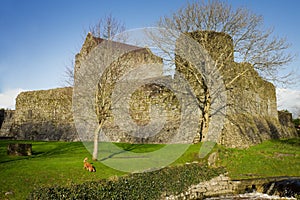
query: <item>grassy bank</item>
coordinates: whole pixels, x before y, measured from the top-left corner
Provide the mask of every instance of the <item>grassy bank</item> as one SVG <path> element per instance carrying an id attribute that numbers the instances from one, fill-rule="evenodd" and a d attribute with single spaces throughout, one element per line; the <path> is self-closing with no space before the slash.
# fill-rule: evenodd
<path id="1" fill-rule="evenodd" d="M 231 149 L 220 147 L 218 149 L 220 157 L 220 164 L 225 166 L 231 178 L 239 179 L 250 178 L 262 177 L 285 176 L 300 176 L 300 138 L 295 139 L 266 141 L 261 144 L 252 147 L 248 149 L 240 150 L 242 149 Z"/>
<path id="2" fill-rule="evenodd" d="M 94 173 L 90 173 L 84 170 L 82 161 L 84 157 L 91 157 L 81 142 L 29 142 L 33 144 L 33 155 L 28 157 L 15 157 L 6 155 L 6 150 L 8 143 L 16 141 L 0 141 L 0 173 L 1 177 L 0 182 L 0 199 L 4 199 L 10 196 L 13 199 L 24 199 L 34 188 L 50 186 L 56 185 L 61 186 L 65 186 L 112 177 L 125 175 L 125 173 L 108 167 L 99 162 L 93 162 L 98 172 Z M 212 150 L 218 153 L 218 165 L 226 168 L 232 178 L 246 178 L 276 176 L 300 176 L 300 139 L 290 139 L 288 140 L 280 140 L 268 141 L 245 150 L 233 149 L 217 146 Z M 187 162 L 197 161 L 205 163 L 207 158 L 201 160 L 197 157 L 201 144 L 190 145 L 188 150 L 176 161 L 172 164 L 173 166 Z M 164 145 L 142 145 L 118 144 L 121 148 L 139 153 L 153 151 L 159 149 Z M 6 197 L 5 192 L 14 192 Z"/>

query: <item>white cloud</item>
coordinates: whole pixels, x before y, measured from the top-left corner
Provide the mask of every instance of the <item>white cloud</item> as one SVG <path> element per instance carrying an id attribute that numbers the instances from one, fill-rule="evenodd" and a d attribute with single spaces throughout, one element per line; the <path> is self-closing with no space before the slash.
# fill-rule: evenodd
<path id="1" fill-rule="evenodd" d="M 277 101 L 278 109 L 281 110 L 286 109 L 291 112 L 293 113 L 293 117 L 295 118 L 299 116 L 300 114 L 300 90 L 285 89 L 281 88 L 277 88 L 276 91 L 277 97 Z"/>
<path id="2" fill-rule="evenodd" d="M 21 92 L 26 90 L 20 88 L 17 88 L 13 89 L 7 90 L 2 93 L 0 93 L 0 108 L 4 108 L 15 109 L 15 100 L 17 96 L 20 92 Z"/>

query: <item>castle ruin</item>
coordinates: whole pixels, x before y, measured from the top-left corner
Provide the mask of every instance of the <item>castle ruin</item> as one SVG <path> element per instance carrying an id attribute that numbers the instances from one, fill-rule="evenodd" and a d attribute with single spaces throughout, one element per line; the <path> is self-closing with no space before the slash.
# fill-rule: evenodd
<path id="1" fill-rule="evenodd" d="M 232 37 L 222 33 L 207 31 L 198 31 L 188 34 L 207 50 L 213 60 L 218 60 L 218 65 L 225 85 L 227 100 L 227 107 L 224 126 L 216 141 L 220 144 L 231 147 L 246 147 L 260 143 L 265 140 L 277 138 L 288 138 L 298 136 L 292 124 L 279 118 L 286 118 L 284 113 L 278 114 L 275 90 L 274 85 L 262 79 L 250 63 L 238 63 L 234 61 Z M 80 139 L 76 133 L 72 110 L 72 87 L 38 91 L 23 92 L 16 98 L 16 109 L 13 117 L 10 121 L 9 130 L 4 133 L 1 128 L 0 135 L 12 136 L 18 139 L 75 141 Z M 161 104 L 165 109 L 166 123 L 160 132 L 154 136 L 142 138 L 135 137 L 123 131 L 115 125 L 113 113 L 109 111 L 103 127 L 107 136 L 111 141 L 118 142 L 143 143 L 166 143 L 177 132 L 180 119 L 181 108 L 178 99 L 168 88 L 158 84 L 146 84 L 135 91 L 130 102 L 130 115 L 137 125 L 143 126 L 149 123 L 149 110 L 152 104 Z M 185 138 L 180 142 L 187 143 L 206 141 L 210 119 L 213 114 L 210 109 L 210 94 L 202 75 L 195 71 L 193 65 L 179 56 L 176 56 L 176 66 L 175 75 L 179 73 L 184 75 L 193 89 L 196 97 L 200 103 L 201 113 L 198 124 L 197 134 L 191 138 Z M 125 48 L 134 50 L 121 57 L 121 61 L 125 59 L 131 61 L 126 63 L 117 61 L 113 63 L 110 69 L 118 67 L 125 71 L 138 67 L 142 63 L 151 63 L 162 64 L 162 59 L 154 55 L 148 48 L 138 48 L 130 45 L 122 44 L 114 48 Z M 94 48 L 103 41 L 89 33 L 79 54 L 76 55 L 75 66 L 75 77 L 78 72 L 80 65 Z M 103 99 L 103 94 L 112 94 L 106 91 L 110 88 L 101 87 L 97 91 L 97 99 Z M 123 74 L 111 75 L 111 82 Z M 112 104 L 108 98 L 108 104 Z M 111 74 L 108 69 L 107 73 Z"/>

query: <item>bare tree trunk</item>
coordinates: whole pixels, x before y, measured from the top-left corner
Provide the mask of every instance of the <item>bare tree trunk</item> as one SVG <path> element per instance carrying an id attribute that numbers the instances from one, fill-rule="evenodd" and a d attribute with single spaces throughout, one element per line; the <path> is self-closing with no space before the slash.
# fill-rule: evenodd
<path id="1" fill-rule="evenodd" d="M 101 121 L 96 130 L 95 129 L 94 138 L 94 146 L 93 151 L 92 160 L 97 161 L 98 159 L 98 153 L 99 137 L 99 133 L 101 130 L 103 122 L 103 120 L 101 120 Z"/>

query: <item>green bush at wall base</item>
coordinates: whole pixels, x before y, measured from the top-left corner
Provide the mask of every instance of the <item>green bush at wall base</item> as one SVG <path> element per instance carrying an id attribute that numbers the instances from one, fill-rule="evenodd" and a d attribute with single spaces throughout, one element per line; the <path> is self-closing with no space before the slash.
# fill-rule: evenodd
<path id="1" fill-rule="evenodd" d="M 127 176 L 116 178 L 115 180 L 109 179 L 101 180 L 97 182 L 88 182 L 81 184 L 73 185 L 70 187 L 64 187 L 56 186 L 36 189 L 29 195 L 28 199 L 103 199 L 159 199 L 162 194 L 169 195 L 174 194 L 178 194 L 186 190 L 190 186 L 217 176 L 226 171 L 222 168 L 211 169 L 204 165 L 196 163 L 189 164 L 173 167 L 168 167 L 160 170 L 149 172 L 133 174 Z"/>

